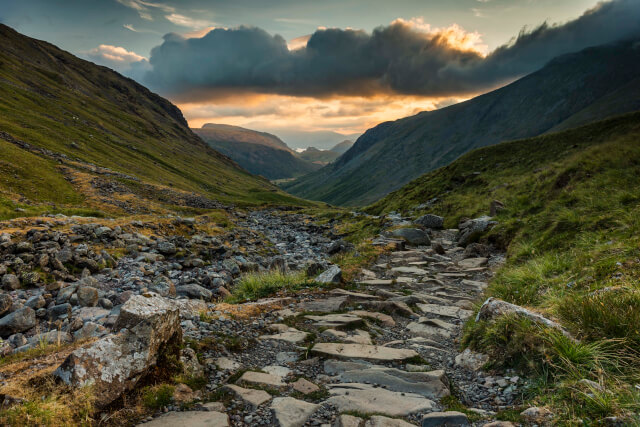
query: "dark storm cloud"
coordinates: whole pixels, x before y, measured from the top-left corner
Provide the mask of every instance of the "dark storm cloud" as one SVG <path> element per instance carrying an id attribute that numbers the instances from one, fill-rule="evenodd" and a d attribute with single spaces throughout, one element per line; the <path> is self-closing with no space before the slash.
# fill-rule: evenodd
<path id="1" fill-rule="evenodd" d="M 146 75 L 146 83 L 155 89 L 185 99 L 194 100 L 241 91 L 318 96 L 343 95 L 369 95 L 385 92 L 439 96 L 461 94 L 485 89 L 515 78 L 539 68 L 555 56 L 587 47 L 620 39 L 640 36 L 640 2 L 636 0 L 617 0 L 600 4 L 577 19 L 561 25 L 544 24 L 530 31 L 523 30 L 515 39 L 485 57 L 475 50 L 470 49 L 464 34 L 455 34 L 456 29 L 426 32 L 407 22 L 397 21 L 388 26 L 375 29 L 372 33 L 347 29 L 321 29 L 312 34 L 305 48 L 290 51 L 284 39 L 254 27 L 241 27 L 233 29 L 215 29 L 201 38 L 186 38 L 173 34 L 166 35 L 163 44 L 152 50 L 150 60 L 153 70 Z"/>

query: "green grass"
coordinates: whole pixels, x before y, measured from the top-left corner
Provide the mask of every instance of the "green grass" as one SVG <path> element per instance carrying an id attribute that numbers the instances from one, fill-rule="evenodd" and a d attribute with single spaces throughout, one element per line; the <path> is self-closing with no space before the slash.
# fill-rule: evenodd
<path id="1" fill-rule="evenodd" d="M 293 292 L 304 288 L 319 287 L 325 286 L 314 282 L 307 277 L 304 271 L 290 272 L 284 272 L 278 269 L 268 271 L 244 274 L 240 279 L 237 285 L 231 290 L 231 294 L 225 301 L 229 303 L 237 303 L 256 300 L 272 296 L 280 292 Z"/>
<path id="2" fill-rule="evenodd" d="M 491 354 L 494 364 L 519 369 L 535 379 L 536 385 L 528 396 L 531 401 L 556 407 L 559 423 L 572 423 L 579 419 L 589 424 L 597 424 L 606 416 L 626 416 L 639 411 L 640 394 L 633 386 L 640 382 L 640 225 L 640 113 L 634 113 L 561 133 L 488 147 L 470 152 L 448 166 L 425 175 L 366 209 L 371 215 L 396 211 L 415 216 L 428 212 L 445 216 L 445 227 L 457 227 L 459 220 L 488 214 L 491 200 L 501 200 L 507 208 L 494 218 L 500 223 L 481 239 L 505 250 L 508 258 L 489 284 L 487 295 L 532 308 L 561 322 L 579 341 L 574 341 L 518 318 L 505 317 L 491 323 L 469 321 L 465 330 L 464 345 Z M 602 384 L 605 392 L 594 393 L 577 384 L 583 377 Z M 436 202 L 423 210 L 417 206 L 435 198 Z"/>

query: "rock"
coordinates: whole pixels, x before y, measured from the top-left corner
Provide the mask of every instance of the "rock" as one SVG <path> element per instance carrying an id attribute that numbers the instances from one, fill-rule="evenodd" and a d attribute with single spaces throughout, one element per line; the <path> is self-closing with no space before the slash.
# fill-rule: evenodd
<path id="1" fill-rule="evenodd" d="M 302 342 L 307 338 L 308 334 L 307 332 L 300 331 L 294 328 L 287 327 L 287 329 L 277 334 L 269 335 L 263 335 L 259 337 L 259 339 L 266 340 L 278 340 L 287 342 L 295 344 Z"/>
<path id="2" fill-rule="evenodd" d="M 202 377 L 204 374 L 204 367 L 200 363 L 198 359 L 195 351 L 189 347 L 185 347 L 181 352 L 180 360 L 183 366 L 183 370 L 185 374 L 191 377 Z"/>
<path id="3" fill-rule="evenodd" d="M 194 392 L 190 387 L 185 384 L 179 384 L 175 386 L 173 396 L 173 401 L 179 404 L 183 404 L 190 401 L 194 400 Z"/>
<path id="4" fill-rule="evenodd" d="M 13 304 L 13 300 L 9 294 L 2 292 L 0 294 L 0 316 L 2 316 L 8 312 L 11 308 Z"/>
<path id="5" fill-rule="evenodd" d="M 203 410 L 207 411 L 220 412 L 225 412 L 226 410 L 225 406 L 224 406 L 223 402 L 207 402 L 202 405 Z"/>
<path id="6" fill-rule="evenodd" d="M 318 283 L 340 283 L 342 279 L 342 272 L 339 266 L 333 265 L 327 269 L 327 270 L 315 277 L 314 281 Z"/>
<path id="7" fill-rule="evenodd" d="M 156 247 L 159 253 L 163 254 L 164 255 L 174 255 L 177 251 L 175 244 L 172 243 L 164 240 L 158 242 Z"/>
<path id="8" fill-rule="evenodd" d="M 341 412 L 349 412 L 353 411 L 363 413 L 373 413 L 382 414 L 394 417 L 402 417 L 419 412 L 432 410 L 435 406 L 434 402 L 417 394 L 409 393 L 394 392 L 370 385 L 359 383 L 343 383 L 339 384 L 331 384 L 327 386 L 332 397 L 328 398 L 326 403 L 334 405 Z"/>
<path id="9" fill-rule="evenodd" d="M 341 359 L 355 359 L 381 361 L 403 361 L 418 356 L 418 353 L 413 350 L 407 349 L 397 349 L 386 347 L 370 345 L 356 344 L 328 343 L 316 343 L 310 351 L 324 356 L 340 358 Z"/>
<path id="10" fill-rule="evenodd" d="M 443 337 L 450 337 L 451 333 L 455 326 L 446 322 L 436 319 L 421 318 L 416 322 L 412 322 L 407 325 L 406 329 L 414 335 L 427 338 L 442 336 Z"/>
<path id="11" fill-rule="evenodd" d="M 484 257 L 480 257 L 478 258 L 468 258 L 458 261 L 458 266 L 461 268 L 468 269 L 481 267 L 487 265 L 488 261 L 488 259 Z"/>
<path id="12" fill-rule="evenodd" d="M 37 321 L 35 311 L 29 307 L 23 307 L 5 316 L 0 319 L 0 337 L 5 338 L 13 334 L 26 331 L 37 325 Z"/>
<path id="13" fill-rule="evenodd" d="M 56 344 L 71 343 L 72 339 L 71 335 L 67 332 L 60 331 L 56 330 L 51 331 L 35 335 L 29 339 L 29 343 L 34 347 L 42 343 L 52 344 Z"/>
<path id="14" fill-rule="evenodd" d="M 385 301 L 371 301 L 361 304 L 367 308 L 394 314 L 409 318 L 416 318 L 418 317 L 411 309 L 406 303 L 398 301 L 392 301 L 389 300 Z"/>
<path id="15" fill-rule="evenodd" d="M 224 388 L 234 393 L 236 396 L 255 408 L 256 407 L 270 400 L 271 400 L 271 395 L 263 390 L 259 390 L 243 388 L 236 385 L 226 385 Z"/>
<path id="16" fill-rule="evenodd" d="M 27 300 L 25 303 L 25 306 L 33 308 L 35 310 L 42 308 L 46 305 L 46 301 L 42 295 L 35 295 Z"/>
<path id="17" fill-rule="evenodd" d="M 492 221 L 491 217 L 484 216 L 476 219 L 468 220 L 460 224 L 458 233 L 456 237 L 456 242 L 461 246 L 465 246 L 477 239 L 479 236 L 491 227 L 497 224 L 497 221 Z"/>
<path id="18" fill-rule="evenodd" d="M 2 279 L 2 288 L 6 290 L 15 290 L 20 288 L 20 282 L 17 276 L 13 274 L 5 274 Z"/>
<path id="19" fill-rule="evenodd" d="M 436 254 L 443 255 L 447 254 L 446 253 L 446 251 L 442 244 L 438 242 L 432 242 L 432 248 Z"/>
<path id="20" fill-rule="evenodd" d="M 278 397 L 273 399 L 271 406 L 271 409 L 280 427 L 302 427 L 310 416 L 318 409 L 320 405 L 309 403 L 289 397 Z"/>
<path id="21" fill-rule="evenodd" d="M 421 427 L 439 427 L 443 426 L 450 427 L 467 427 L 471 425 L 466 415 L 460 412 L 454 411 L 448 411 L 446 412 L 435 412 L 425 415 L 422 420 Z"/>
<path id="22" fill-rule="evenodd" d="M 431 243 L 428 233 L 422 230 L 414 228 L 400 228 L 402 229 L 393 230 L 391 233 L 392 236 L 402 238 L 406 240 L 410 245 L 430 245 Z"/>
<path id="23" fill-rule="evenodd" d="M 477 243 L 469 243 L 466 247 L 463 253 L 464 258 L 485 257 L 485 258 L 489 257 L 491 251 L 489 247 L 483 244 Z"/>
<path id="24" fill-rule="evenodd" d="M 330 255 L 334 255 L 339 253 L 346 252 L 352 249 L 353 249 L 353 245 L 350 243 L 346 242 L 343 240 L 339 239 L 334 241 L 329 245 L 327 249 L 327 253 Z"/>
<path id="25" fill-rule="evenodd" d="M 271 374 L 251 371 L 247 371 L 242 375 L 238 381 L 241 384 L 248 384 L 279 388 L 286 386 L 280 377 Z"/>
<path id="26" fill-rule="evenodd" d="M 395 320 L 390 316 L 386 314 L 377 312 L 370 312 L 362 310 L 355 310 L 350 312 L 350 314 L 358 316 L 362 318 L 368 318 L 377 320 L 385 326 L 392 327 L 396 324 Z"/>
<path id="27" fill-rule="evenodd" d="M 162 275 L 155 278 L 152 284 L 148 285 L 149 290 L 158 294 L 161 296 L 166 297 L 170 296 L 175 298 L 176 294 L 176 289 L 174 283 L 170 279 L 163 275 Z"/>
<path id="28" fill-rule="evenodd" d="M 201 300 L 181 299 L 170 300 L 178 308 L 180 312 L 180 316 L 183 318 L 195 318 L 199 317 L 201 313 L 206 313 L 208 309 L 207 303 Z"/>
<path id="29" fill-rule="evenodd" d="M 526 421 L 530 423 L 535 423 L 539 424 L 548 421 L 553 418 L 553 413 L 546 408 L 542 407 L 529 407 L 520 413 L 520 416 Z"/>
<path id="30" fill-rule="evenodd" d="M 414 425 L 400 419 L 395 419 L 377 415 L 369 417 L 371 418 L 366 422 L 364 427 L 413 427 Z"/>
<path id="31" fill-rule="evenodd" d="M 317 391 L 321 389 L 315 384 L 303 378 L 299 378 L 297 381 L 292 384 L 294 390 L 305 395 L 306 395 Z"/>
<path id="32" fill-rule="evenodd" d="M 176 294 L 180 296 L 185 296 L 192 299 L 200 299 L 206 301 L 210 301 L 212 297 L 212 292 L 209 290 L 199 285 L 195 284 L 187 284 L 176 287 Z"/>
<path id="33" fill-rule="evenodd" d="M 345 328 L 349 329 L 364 325 L 362 318 L 356 315 L 348 314 L 330 314 L 326 315 L 308 315 L 304 318 L 314 321 L 314 325 L 318 327 L 324 327 L 340 329 Z"/>
<path id="34" fill-rule="evenodd" d="M 214 360 L 215 364 L 220 370 L 231 370 L 231 371 L 239 369 L 241 366 L 241 364 L 229 358 L 225 357 L 221 357 Z"/>
<path id="35" fill-rule="evenodd" d="M 492 217 L 496 216 L 501 211 L 505 210 L 505 206 L 502 202 L 497 200 L 493 200 L 490 204 L 489 211 L 489 215 Z"/>
<path id="36" fill-rule="evenodd" d="M 230 427 L 229 417 L 224 413 L 213 411 L 182 411 L 180 412 L 171 412 L 161 416 L 143 424 L 139 424 L 139 426 L 150 427 L 174 427 L 178 426 L 201 427 Z"/>
<path id="37" fill-rule="evenodd" d="M 339 375 L 340 379 L 345 382 L 363 383 L 380 385 L 391 391 L 406 392 L 414 393 L 432 399 L 440 398 L 450 395 L 449 387 L 449 383 L 444 371 L 440 370 L 427 372 L 409 372 L 394 368 L 373 365 L 375 366 L 361 367 L 354 369 L 345 368 Z M 340 369 L 339 364 L 344 362 L 335 361 L 334 364 Z"/>
<path id="38" fill-rule="evenodd" d="M 462 353 L 458 354 L 455 358 L 455 364 L 469 370 L 473 371 L 477 371 L 481 370 L 484 365 L 489 361 L 489 356 L 481 353 L 477 353 L 467 348 Z"/>
<path id="39" fill-rule="evenodd" d="M 431 214 L 426 214 L 416 219 L 414 222 L 415 223 L 427 228 L 434 229 L 443 229 L 444 219 L 443 217 Z"/>
<path id="40" fill-rule="evenodd" d="M 511 422 L 507 421 L 496 421 L 485 424 L 483 427 L 516 427 L 516 425 Z"/>
<path id="41" fill-rule="evenodd" d="M 555 329 L 559 331 L 564 335 L 570 338 L 572 337 L 569 332 L 564 329 L 561 325 L 527 309 L 490 296 L 482 305 L 476 317 L 476 322 L 482 320 L 486 320 L 490 321 L 498 317 L 508 314 L 515 314 L 526 318 L 532 321 L 532 322 L 541 324 L 549 328 Z"/>
<path id="42" fill-rule="evenodd" d="M 338 416 L 332 427 L 359 427 L 364 419 L 357 417 L 350 415 L 343 414 Z"/>
<path id="43" fill-rule="evenodd" d="M 97 305 L 99 297 L 98 290 L 95 288 L 87 286 L 79 287 L 77 291 L 78 303 L 79 305 L 85 307 L 93 307 Z"/>
<path id="44" fill-rule="evenodd" d="M 425 275 L 429 272 L 425 270 L 415 266 L 401 266 L 399 267 L 395 267 L 391 269 L 392 272 L 404 274 L 419 275 Z"/>
<path id="45" fill-rule="evenodd" d="M 75 339 L 77 340 L 101 336 L 107 333 L 107 329 L 103 326 L 93 322 L 89 321 L 84 323 L 82 327 L 73 333 Z"/>
<path id="46" fill-rule="evenodd" d="M 104 338 L 72 352 L 53 374 L 67 384 L 77 387 L 92 384 L 96 399 L 96 407 L 105 407 L 127 391 L 133 389 L 136 385 L 155 365 L 164 363 L 172 358 L 178 358 L 182 335 L 178 309 L 169 301 L 161 297 L 146 297 L 138 295 L 129 299 L 121 308 L 113 330 L 122 332 Z"/>
<path id="47" fill-rule="evenodd" d="M 49 320 L 55 320 L 64 316 L 69 317 L 71 313 L 72 308 L 71 304 L 67 303 L 55 305 L 47 309 L 47 316 Z"/>

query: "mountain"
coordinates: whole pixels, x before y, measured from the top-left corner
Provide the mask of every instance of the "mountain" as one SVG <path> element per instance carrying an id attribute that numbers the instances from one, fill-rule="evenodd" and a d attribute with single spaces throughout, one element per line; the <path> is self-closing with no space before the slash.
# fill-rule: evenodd
<path id="1" fill-rule="evenodd" d="M 449 163 L 470 150 L 508 140 L 529 137 L 582 124 L 640 108 L 640 49 L 636 40 L 589 48 L 579 52 L 558 57 L 538 71 L 502 88 L 449 107 L 378 125 L 364 133 L 350 149 L 335 162 L 314 173 L 282 186 L 291 193 L 302 197 L 343 205 L 360 205 L 373 202 L 424 173 Z"/>
<path id="2" fill-rule="evenodd" d="M 314 147 L 321 150 L 330 150 L 337 144 L 347 139 L 355 140 L 361 134 L 342 134 L 330 131 L 304 131 L 294 130 L 287 128 L 270 128 L 266 131 L 276 134 L 290 146 L 296 148 L 303 148 Z M 260 126 L 256 123 L 256 128 Z"/>
<path id="3" fill-rule="evenodd" d="M 230 159 L 210 148 L 190 130 L 179 109 L 169 102 L 133 81 L 111 70 L 80 59 L 48 43 L 27 37 L 4 25 L 0 25 L 0 126 L 0 219 L 34 213 L 53 212 L 113 215 L 140 212 L 162 212 L 167 208 L 178 206 L 182 209 L 195 210 L 216 206 L 218 201 L 225 203 L 301 202 L 281 192 L 265 180 L 251 175 Z"/>
<path id="4" fill-rule="evenodd" d="M 271 180 L 292 178 L 306 174 L 316 170 L 321 166 L 301 158 L 275 135 L 235 126 L 216 124 L 206 124 L 201 128 L 192 130 L 198 135 L 212 148 L 230 157 L 245 169 L 254 174 L 263 176 Z"/>
<path id="5" fill-rule="evenodd" d="M 332 162 L 336 160 L 340 155 L 340 153 L 335 152 L 332 150 L 319 150 L 314 147 L 308 147 L 307 149 L 299 153 L 299 157 L 310 162 L 315 163 L 320 165 L 324 165 Z"/>
<path id="6" fill-rule="evenodd" d="M 330 151 L 331 151 L 335 152 L 339 154 L 343 154 L 347 151 L 354 145 L 354 141 L 350 140 L 345 140 L 341 142 L 332 147 Z"/>
<path id="7" fill-rule="evenodd" d="M 232 142 L 241 142 L 264 145 L 270 147 L 287 151 L 294 152 L 281 139 L 274 135 L 269 133 L 252 130 L 237 126 L 222 124 L 207 123 L 200 129 L 194 130 L 203 137 L 203 135 L 212 140 L 222 140 Z"/>

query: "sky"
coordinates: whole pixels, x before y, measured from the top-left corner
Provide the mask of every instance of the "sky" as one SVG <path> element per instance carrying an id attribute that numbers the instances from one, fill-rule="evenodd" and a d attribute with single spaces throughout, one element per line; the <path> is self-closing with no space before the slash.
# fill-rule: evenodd
<path id="1" fill-rule="evenodd" d="M 0 21 L 31 37 L 46 40 L 82 58 L 110 67 L 134 79 L 178 105 L 193 128 L 209 122 L 238 125 L 260 130 L 329 131 L 347 134 L 360 133 L 382 121 L 393 120 L 425 110 L 439 109 L 503 85 L 538 69 L 554 57 L 591 46 L 640 35 L 640 0 L 408 0 L 79 0 L 0 0 Z M 302 147 L 304 142 L 286 141 Z"/>

